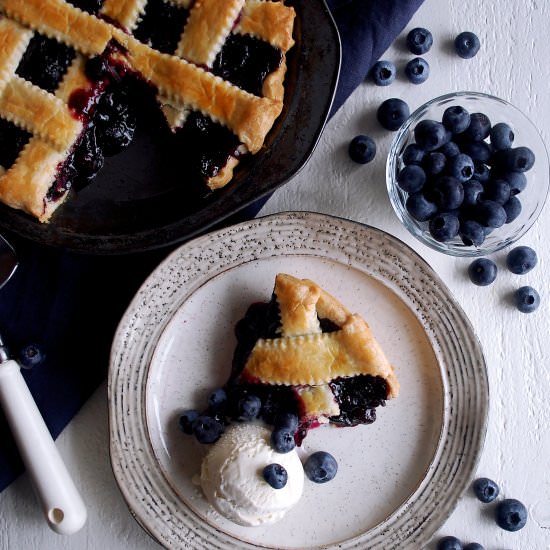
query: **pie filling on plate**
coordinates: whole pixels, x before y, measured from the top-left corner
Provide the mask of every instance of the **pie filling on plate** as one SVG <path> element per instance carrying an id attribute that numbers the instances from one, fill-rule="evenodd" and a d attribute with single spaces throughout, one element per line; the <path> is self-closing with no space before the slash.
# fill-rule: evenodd
<path id="1" fill-rule="evenodd" d="M 283 107 L 286 52 L 292 47 L 295 12 L 281 1 L 245 0 L 74 0 L 0 0 L 0 201 L 46 222 L 71 191 L 87 184 L 103 166 L 104 157 L 116 154 L 132 141 L 137 117 L 146 109 L 159 114 L 158 132 L 171 132 L 175 157 L 186 161 L 181 185 L 200 180 L 211 191 L 228 184 L 242 156 L 258 152 Z"/>

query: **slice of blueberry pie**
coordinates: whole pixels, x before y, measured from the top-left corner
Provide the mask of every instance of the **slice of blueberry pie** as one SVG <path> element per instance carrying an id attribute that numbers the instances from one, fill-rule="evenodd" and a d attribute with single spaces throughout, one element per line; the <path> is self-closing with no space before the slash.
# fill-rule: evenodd
<path id="1" fill-rule="evenodd" d="M 353 314 L 336 299 L 312 281 L 299 279 L 286 274 L 277 274 L 273 295 L 269 303 L 253 304 L 236 327 L 237 344 L 229 388 L 261 395 L 264 407 L 274 415 L 287 411 L 298 413 L 300 421 L 299 438 L 303 438 L 308 429 L 328 422 L 343 426 L 372 423 L 376 417 L 375 409 L 387 400 L 398 395 L 399 385 L 393 369 L 366 322 L 358 314 Z"/>
<path id="2" fill-rule="evenodd" d="M 185 159 L 186 174 L 213 190 L 228 184 L 242 155 L 258 153 L 283 106 L 287 51 L 292 47 L 295 12 L 281 1 L 255 0 L 31 0 L 0 0 L 0 200 L 9 206 L 23 210 L 46 223 L 71 189 L 88 182 L 100 170 L 105 156 L 115 154 L 131 142 L 135 127 L 135 110 L 153 107 L 164 116 L 164 126 L 173 136 L 177 156 Z M 141 102 L 146 87 L 153 102 Z"/>

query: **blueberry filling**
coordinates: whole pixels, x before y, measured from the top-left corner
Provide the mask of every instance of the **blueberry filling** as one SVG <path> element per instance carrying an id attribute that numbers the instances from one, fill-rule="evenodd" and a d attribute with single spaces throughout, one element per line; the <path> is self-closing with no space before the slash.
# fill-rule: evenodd
<path id="1" fill-rule="evenodd" d="M 66 0 L 71 4 L 76 7 L 90 14 L 94 15 L 98 14 L 105 0 Z"/>
<path id="2" fill-rule="evenodd" d="M 144 43 L 149 44 L 155 49 L 164 53 L 173 54 L 177 47 L 184 29 L 190 11 L 164 0 L 148 0 L 146 7 L 145 12 L 133 34 L 139 40 Z"/>
<path id="3" fill-rule="evenodd" d="M 56 90 L 66 72 L 68 67 L 75 55 L 74 50 L 67 46 L 43 35 L 35 33 L 30 42 L 16 70 L 16 74 L 22 78 L 51 93 Z"/>
<path id="4" fill-rule="evenodd" d="M 230 34 L 214 62 L 212 72 L 216 75 L 257 96 L 262 96 L 262 87 L 266 77 L 280 66 L 282 59 L 282 52 L 268 43 L 248 35 Z"/>
<path id="5" fill-rule="evenodd" d="M 7 170 L 12 166 L 23 148 L 29 140 L 31 136 L 28 132 L 18 127 L 11 122 L 4 119 L 0 118 L 0 166 Z"/>

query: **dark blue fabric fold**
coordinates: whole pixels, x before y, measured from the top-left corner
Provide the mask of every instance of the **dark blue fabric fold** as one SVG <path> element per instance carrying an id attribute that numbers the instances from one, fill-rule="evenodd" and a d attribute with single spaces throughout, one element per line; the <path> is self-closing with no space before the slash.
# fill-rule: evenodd
<path id="1" fill-rule="evenodd" d="M 24 370 L 23 374 L 51 432 L 56 437 L 106 376 L 111 341 L 118 322 L 132 297 L 146 277 L 171 250 L 117 257 L 98 257 L 74 254 L 37 245 L 10 234 L 5 234 L 18 253 L 19 267 L 14 276 L 0 292 L 0 333 L 13 354 L 28 343 L 39 343 L 47 356 L 41 365 L 31 370 Z M 401 31 L 423 0 L 329 0 L 328 4 L 340 32 L 342 44 L 342 68 L 332 112 L 336 112 L 355 88 L 363 81 L 371 66 L 382 54 Z M 3 414 L 0 410 L 0 492 L 23 470 L 21 462 Z M 247 208 L 227 222 L 232 223 L 255 217 L 265 199 Z"/>

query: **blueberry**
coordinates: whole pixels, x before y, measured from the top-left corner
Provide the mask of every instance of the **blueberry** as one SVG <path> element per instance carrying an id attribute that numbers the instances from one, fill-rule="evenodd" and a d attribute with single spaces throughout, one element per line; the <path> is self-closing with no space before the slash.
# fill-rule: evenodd
<path id="1" fill-rule="evenodd" d="M 30 369 L 35 367 L 41 364 L 45 359 L 45 355 L 40 346 L 36 343 L 32 343 L 27 345 L 20 350 L 18 358 L 20 365 L 24 368 Z"/>
<path id="2" fill-rule="evenodd" d="M 271 435 L 271 445 L 277 452 L 282 453 L 287 453 L 294 449 L 295 445 L 294 434 L 287 428 L 276 428 Z"/>
<path id="3" fill-rule="evenodd" d="M 498 179 L 490 180 L 484 184 L 483 199 L 488 200 L 494 201 L 502 205 L 506 203 L 509 199 L 511 195 L 510 185 L 504 180 Z"/>
<path id="4" fill-rule="evenodd" d="M 365 164 L 373 160 L 376 154 L 376 145 L 373 139 L 365 135 L 358 135 L 351 140 L 348 149 L 349 156 L 355 163 Z"/>
<path id="5" fill-rule="evenodd" d="M 527 246 L 518 246 L 508 252 L 506 259 L 506 264 L 508 268 L 512 273 L 520 275 L 525 274 L 532 270 L 536 265 L 538 260 L 536 252 L 531 248 Z"/>
<path id="6" fill-rule="evenodd" d="M 429 51 L 433 44 L 433 37 L 430 31 L 424 28 L 417 27 L 413 29 L 407 34 L 406 41 L 407 46 L 410 52 L 416 55 L 421 55 Z"/>
<path id="7" fill-rule="evenodd" d="M 297 415 L 293 413 L 287 412 L 281 412 L 276 415 L 274 424 L 275 428 L 285 428 L 294 433 L 296 432 L 299 423 L 299 419 Z"/>
<path id="8" fill-rule="evenodd" d="M 410 82 L 414 84 L 420 84 L 424 82 L 428 79 L 430 72 L 430 68 L 428 62 L 424 58 L 418 57 L 411 60 L 406 64 L 405 69 L 405 75 Z"/>
<path id="9" fill-rule="evenodd" d="M 482 141 L 488 137 L 490 133 L 491 127 L 491 123 L 489 118 L 485 114 L 481 113 L 472 113 L 470 117 L 470 123 L 468 127 L 464 132 L 463 137 L 474 141 Z"/>
<path id="10" fill-rule="evenodd" d="M 193 434 L 193 422 L 199 417 L 200 413 L 196 410 L 187 410 L 182 413 L 179 418 L 179 422 L 178 423 L 181 430 L 185 433 L 189 435 Z"/>
<path id="11" fill-rule="evenodd" d="M 323 451 L 317 451 L 308 457 L 304 465 L 304 471 L 308 479 L 316 483 L 324 483 L 333 479 L 337 473 L 338 467 L 337 461 L 335 459 L 331 454 Z"/>
<path id="12" fill-rule="evenodd" d="M 483 192 L 484 188 L 480 182 L 473 179 L 471 179 L 463 184 L 464 193 L 464 197 L 462 205 L 466 207 L 474 206 L 478 201 L 480 196 Z"/>
<path id="13" fill-rule="evenodd" d="M 527 521 L 527 510 L 521 502 L 515 499 L 505 499 L 498 503 L 495 512 L 495 518 L 498 525 L 503 529 L 509 531 L 517 531 L 524 527 Z"/>
<path id="14" fill-rule="evenodd" d="M 447 158 L 451 158 L 459 154 L 460 150 L 458 146 L 455 142 L 451 141 L 450 141 L 441 146 L 438 151 L 445 155 Z"/>
<path id="15" fill-rule="evenodd" d="M 510 186 L 512 196 L 516 195 L 521 192 L 526 188 L 527 184 L 527 178 L 523 172 L 505 172 L 499 176 L 508 182 Z"/>
<path id="16" fill-rule="evenodd" d="M 522 208 L 521 203 L 517 197 L 513 196 L 506 202 L 502 205 L 506 213 L 506 223 L 510 223 L 516 219 L 520 215 Z"/>
<path id="17" fill-rule="evenodd" d="M 104 162 L 103 149 L 99 146 L 96 134 L 96 129 L 93 127 L 84 133 L 80 142 L 75 149 L 73 154 L 74 164 L 77 169 L 80 176 L 87 180 L 92 180 L 103 166 Z"/>
<path id="18" fill-rule="evenodd" d="M 465 220 L 460 223 L 459 235 L 463 243 L 467 246 L 474 246 L 478 247 L 481 246 L 485 239 L 485 234 L 481 225 L 477 222 L 473 220 Z"/>
<path id="19" fill-rule="evenodd" d="M 248 421 L 257 418 L 260 412 L 262 406 L 262 402 L 258 396 L 252 394 L 248 394 L 238 400 L 238 414 L 237 419 L 241 421 Z"/>
<path id="20" fill-rule="evenodd" d="M 493 127 L 490 132 L 490 139 L 492 147 L 496 150 L 500 150 L 507 149 L 511 148 L 514 140 L 514 133 L 510 126 L 506 123 L 500 122 Z"/>
<path id="21" fill-rule="evenodd" d="M 516 290 L 514 294 L 514 300 L 517 308 L 520 312 L 525 313 L 531 313 L 535 311 L 540 305 L 540 297 L 537 291 L 533 288 L 529 286 L 523 286 Z"/>
<path id="22" fill-rule="evenodd" d="M 447 160 L 446 156 L 442 152 L 434 151 L 427 154 L 424 158 L 422 165 L 426 173 L 430 175 L 437 175 L 442 173 L 445 168 Z"/>
<path id="23" fill-rule="evenodd" d="M 198 442 L 204 444 L 208 444 L 216 442 L 224 431 L 224 425 L 216 419 L 206 415 L 201 415 L 194 420 L 192 425 L 194 434 Z"/>
<path id="24" fill-rule="evenodd" d="M 414 165 L 409 165 L 400 170 L 397 177 L 397 182 L 400 188 L 406 192 L 411 193 L 415 193 L 421 190 L 426 180 L 426 175 L 424 171 L 420 166 Z"/>
<path id="25" fill-rule="evenodd" d="M 471 282 L 478 286 L 487 286 L 491 284 L 495 281 L 497 274 L 497 266 L 493 261 L 486 258 L 479 258 L 470 263 L 468 270 L 468 274 Z"/>
<path id="26" fill-rule="evenodd" d="M 470 114 L 464 107 L 457 105 L 446 108 L 442 116 L 442 122 L 444 126 L 454 134 L 458 134 L 463 132 L 470 126 Z"/>
<path id="27" fill-rule="evenodd" d="M 387 86 L 391 84 L 395 79 L 396 75 L 396 68 L 394 64 L 390 61 L 380 60 L 374 64 L 371 70 L 371 77 L 374 82 L 377 86 Z"/>
<path id="28" fill-rule="evenodd" d="M 429 223 L 429 229 L 430 233 L 434 239 L 440 242 L 445 242 L 450 240 L 457 236 L 459 231 L 459 220 L 455 215 L 448 213 L 441 213 L 432 218 Z"/>
<path id="29" fill-rule="evenodd" d="M 466 141 L 461 144 L 461 151 L 469 156 L 475 162 L 479 162 L 484 163 L 488 162 L 491 158 L 493 152 L 490 146 L 486 142 L 482 141 Z"/>
<path id="30" fill-rule="evenodd" d="M 466 31 L 461 33 L 455 38 L 454 43 L 454 47 L 456 52 L 458 56 L 464 59 L 469 59 L 475 56 L 478 52 L 480 48 L 480 42 L 478 36 L 472 32 Z"/>
<path id="31" fill-rule="evenodd" d="M 420 165 L 425 155 L 425 151 L 416 144 L 411 142 L 405 149 L 402 156 L 402 160 L 405 165 L 409 165 L 414 164 Z"/>
<path id="32" fill-rule="evenodd" d="M 436 205 L 428 200 L 422 193 L 414 193 L 407 197 L 405 205 L 407 210 L 412 217 L 418 221 L 424 222 L 429 220 L 436 214 L 438 210 Z"/>
<path id="33" fill-rule="evenodd" d="M 449 176 L 441 176 L 436 182 L 433 191 L 434 201 L 441 210 L 448 211 L 456 209 L 462 204 L 464 197 L 464 187 L 457 179 Z"/>
<path id="34" fill-rule="evenodd" d="M 463 550 L 462 544 L 460 540 L 453 536 L 447 536 L 442 538 L 438 541 L 436 549 L 439 550 Z"/>
<path id="35" fill-rule="evenodd" d="M 209 395 L 207 400 L 209 408 L 213 411 L 218 411 L 224 408 L 227 402 L 227 394 L 223 388 L 218 388 Z"/>
<path id="36" fill-rule="evenodd" d="M 472 178 L 474 171 L 474 164 L 472 159 L 468 155 L 461 153 L 448 160 L 447 170 L 449 174 L 460 182 L 464 182 Z"/>
<path id="37" fill-rule="evenodd" d="M 379 107 L 377 111 L 377 118 L 382 127 L 390 131 L 395 131 L 403 124 L 410 114 L 409 106 L 403 100 L 396 98 L 391 98 L 384 101 Z"/>
<path id="38" fill-rule="evenodd" d="M 485 550 L 483 546 L 481 544 L 474 542 L 472 542 L 464 546 L 464 550 Z"/>
<path id="39" fill-rule="evenodd" d="M 414 134 L 416 142 L 420 147 L 426 151 L 433 151 L 441 147 L 449 140 L 445 127 L 439 122 L 432 120 L 421 120 L 416 126 L 414 130 Z"/>
<path id="40" fill-rule="evenodd" d="M 268 465 L 264 467 L 263 472 L 263 476 L 265 480 L 269 485 L 275 489 L 279 489 L 283 488 L 286 484 L 288 479 L 288 475 L 286 469 L 282 466 L 278 464 L 274 463 Z"/>
<path id="41" fill-rule="evenodd" d="M 527 147 L 516 147 L 518 148 L 505 149 L 497 152 L 494 156 L 495 164 L 496 165 L 505 170 L 515 172 L 524 172 L 530 170 L 533 166 L 535 162 L 535 156 L 532 150 Z"/>
<path id="42" fill-rule="evenodd" d="M 489 168 L 486 164 L 474 161 L 474 171 L 473 178 L 477 180 L 482 183 L 486 182 L 490 179 L 491 173 Z"/>
<path id="43" fill-rule="evenodd" d="M 476 220 L 484 226 L 495 228 L 501 227 L 506 222 L 506 213 L 502 206 L 494 201 L 486 200 L 481 200 L 476 206 Z"/>
<path id="44" fill-rule="evenodd" d="M 474 481 L 472 488 L 476 496 L 481 502 L 485 503 L 489 503 L 495 500 L 498 495 L 500 490 L 498 485 L 492 480 L 488 478 L 479 478 Z M 496 265 L 495 267 L 495 273 L 496 271 Z"/>

